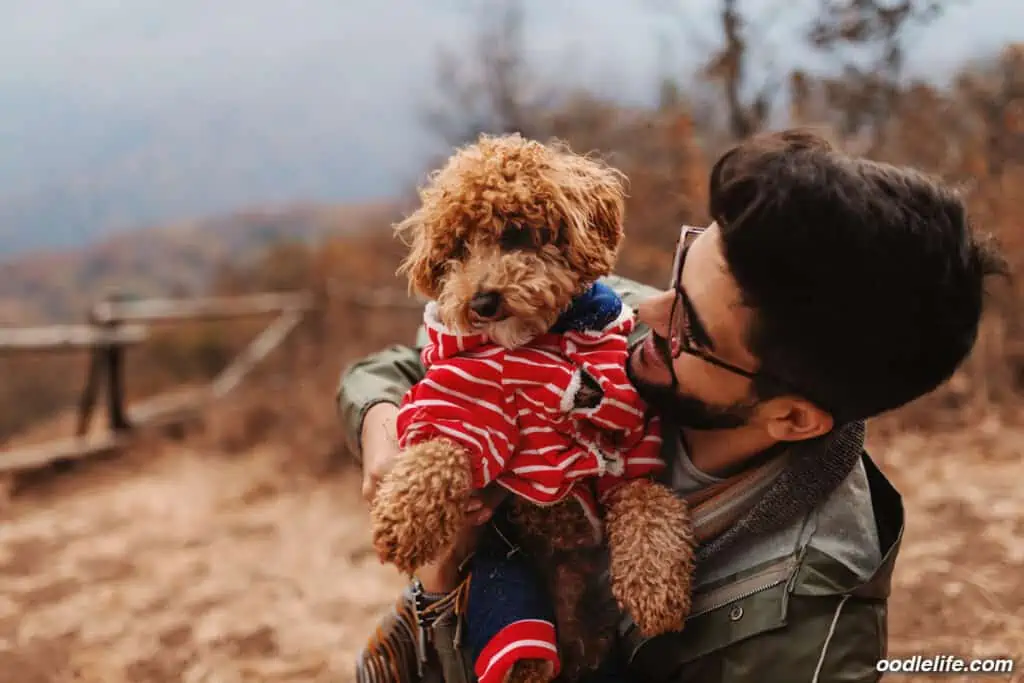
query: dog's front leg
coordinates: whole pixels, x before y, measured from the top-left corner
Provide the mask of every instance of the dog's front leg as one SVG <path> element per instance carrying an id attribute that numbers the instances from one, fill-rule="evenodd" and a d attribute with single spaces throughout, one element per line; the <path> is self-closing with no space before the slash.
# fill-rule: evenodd
<path id="1" fill-rule="evenodd" d="M 692 576 L 694 569 L 695 540 L 687 505 L 664 486 L 647 480 L 636 480 L 624 484 L 609 492 L 606 502 L 606 525 L 611 565 L 612 591 L 621 608 L 625 610 L 644 634 L 650 636 L 682 629 L 690 610 Z"/>
<path id="2" fill-rule="evenodd" d="M 453 544 L 466 523 L 466 507 L 473 490 L 469 455 L 463 447 L 447 439 L 435 439 L 414 445 L 401 454 L 392 468 L 382 479 L 371 506 L 373 544 L 381 561 L 392 564 L 404 573 L 411 574 L 424 565 L 438 558 L 441 552 Z"/>

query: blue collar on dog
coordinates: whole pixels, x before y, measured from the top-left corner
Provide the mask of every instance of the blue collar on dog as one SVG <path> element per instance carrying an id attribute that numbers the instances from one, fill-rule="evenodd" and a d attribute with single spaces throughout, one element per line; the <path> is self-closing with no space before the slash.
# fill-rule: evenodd
<path id="1" fill-rule="evenodd" d="M 575 298 L 568 309 L 560 316 L 550 331 L 554 333 L 563 333 L 569 331 L 600 330 L 615 320 L 619 315 L 622 309 L 622 302 L 618 295 L 607 285 L 597 282 L 586 292 Z"/>

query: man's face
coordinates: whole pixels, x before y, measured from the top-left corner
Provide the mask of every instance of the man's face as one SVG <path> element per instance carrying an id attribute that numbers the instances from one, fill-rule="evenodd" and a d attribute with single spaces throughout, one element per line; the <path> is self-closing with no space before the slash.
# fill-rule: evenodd
<path id="1" fill-rule="evenodd" d="M 638 307 L 638 319 L 652 331 L 631 353 L 627 367 L 629 377 L 643 398 L 656 410 L 680 426 L 696 429 L 729 429 L 747 425 L 755 414 L 757 403 L 752 394 L 752 380 L 747 375 L 758 367 L 757 361 L 743 343 L 753 312 L 741 304 L 739 288 L 726 267 L 717 226 L 713 225 L 688 242 L 678 286 L 648 299 Z M 684 337 L 687 350 L 672 354 L 672 325 L 677 328 L 676 338 Z M 672 313 L 678 290 L 681 301 Z"/>

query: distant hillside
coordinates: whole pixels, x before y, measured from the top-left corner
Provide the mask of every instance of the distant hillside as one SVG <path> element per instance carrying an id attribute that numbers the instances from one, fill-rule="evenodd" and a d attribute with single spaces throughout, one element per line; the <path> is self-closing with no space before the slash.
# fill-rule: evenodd
<path id="1" fill-rule="evenodd" d="M 205 216 L 225 213 L 251 204 L 278 205 L 307 202 L 345 204 L 393 194 L 416 173 L 419 154 L 389 178 L 386 172 L 369 166 L 366 160 L 384 152 L 368 148 L 372 135 L 357 144 L 327 145 L 324 141 L 338 136 L 320 119 L 329 117 L 319 110 L 299 116 L 282 104 L 270 106 L 263 103 L 221 111 L 213 106 L 186 117 L 170 112 L 149 115 L 87 110 L 79 114 L 59 100 L 39 107 L 37 119 L 22 106 L 22 120 L 11 123 L 12 113 L 0 111 L 0 140 L 5 141 L 0 167 L 0 257 L 32 250 L 77 248 L 125 231 L 170 222 L 182 216 Z M 254 110 L 260 113 L 246 118 L 241 114 Z M 291 102 L 286 93 L 281 102 Z"/>
<path id="2" fill-rule="evenodd" d="M 38 251 L 0 262 L 0 324 L 30 324 L 81 319 L 90 303 L 105 294 L 115 292 L 137 296 L 185 296 L 202 292 L 218 269 L 228 264 L 241 264 L 254 257 L 272 243 L 294 240 L 310 242 L 377 223 L 384 225 L 392 216 L 394 207 L 382 203 L 338 206 L 301 206 L 273 209 L 259 209 L 145 230 L 126 232 L 81 249 Z"/>

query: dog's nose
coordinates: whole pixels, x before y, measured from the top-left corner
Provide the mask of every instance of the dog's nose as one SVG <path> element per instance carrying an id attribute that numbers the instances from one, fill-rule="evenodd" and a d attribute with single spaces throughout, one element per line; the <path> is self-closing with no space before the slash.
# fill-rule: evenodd
<path id="1" fill-rule="evenodd" d="M 498 313 L 501 302 L 500 294 L 492 291 L 482 292 L 475 294 L 470 302 L 470 308 L 474 313 L 483 318 L 492 318 Z"/>

